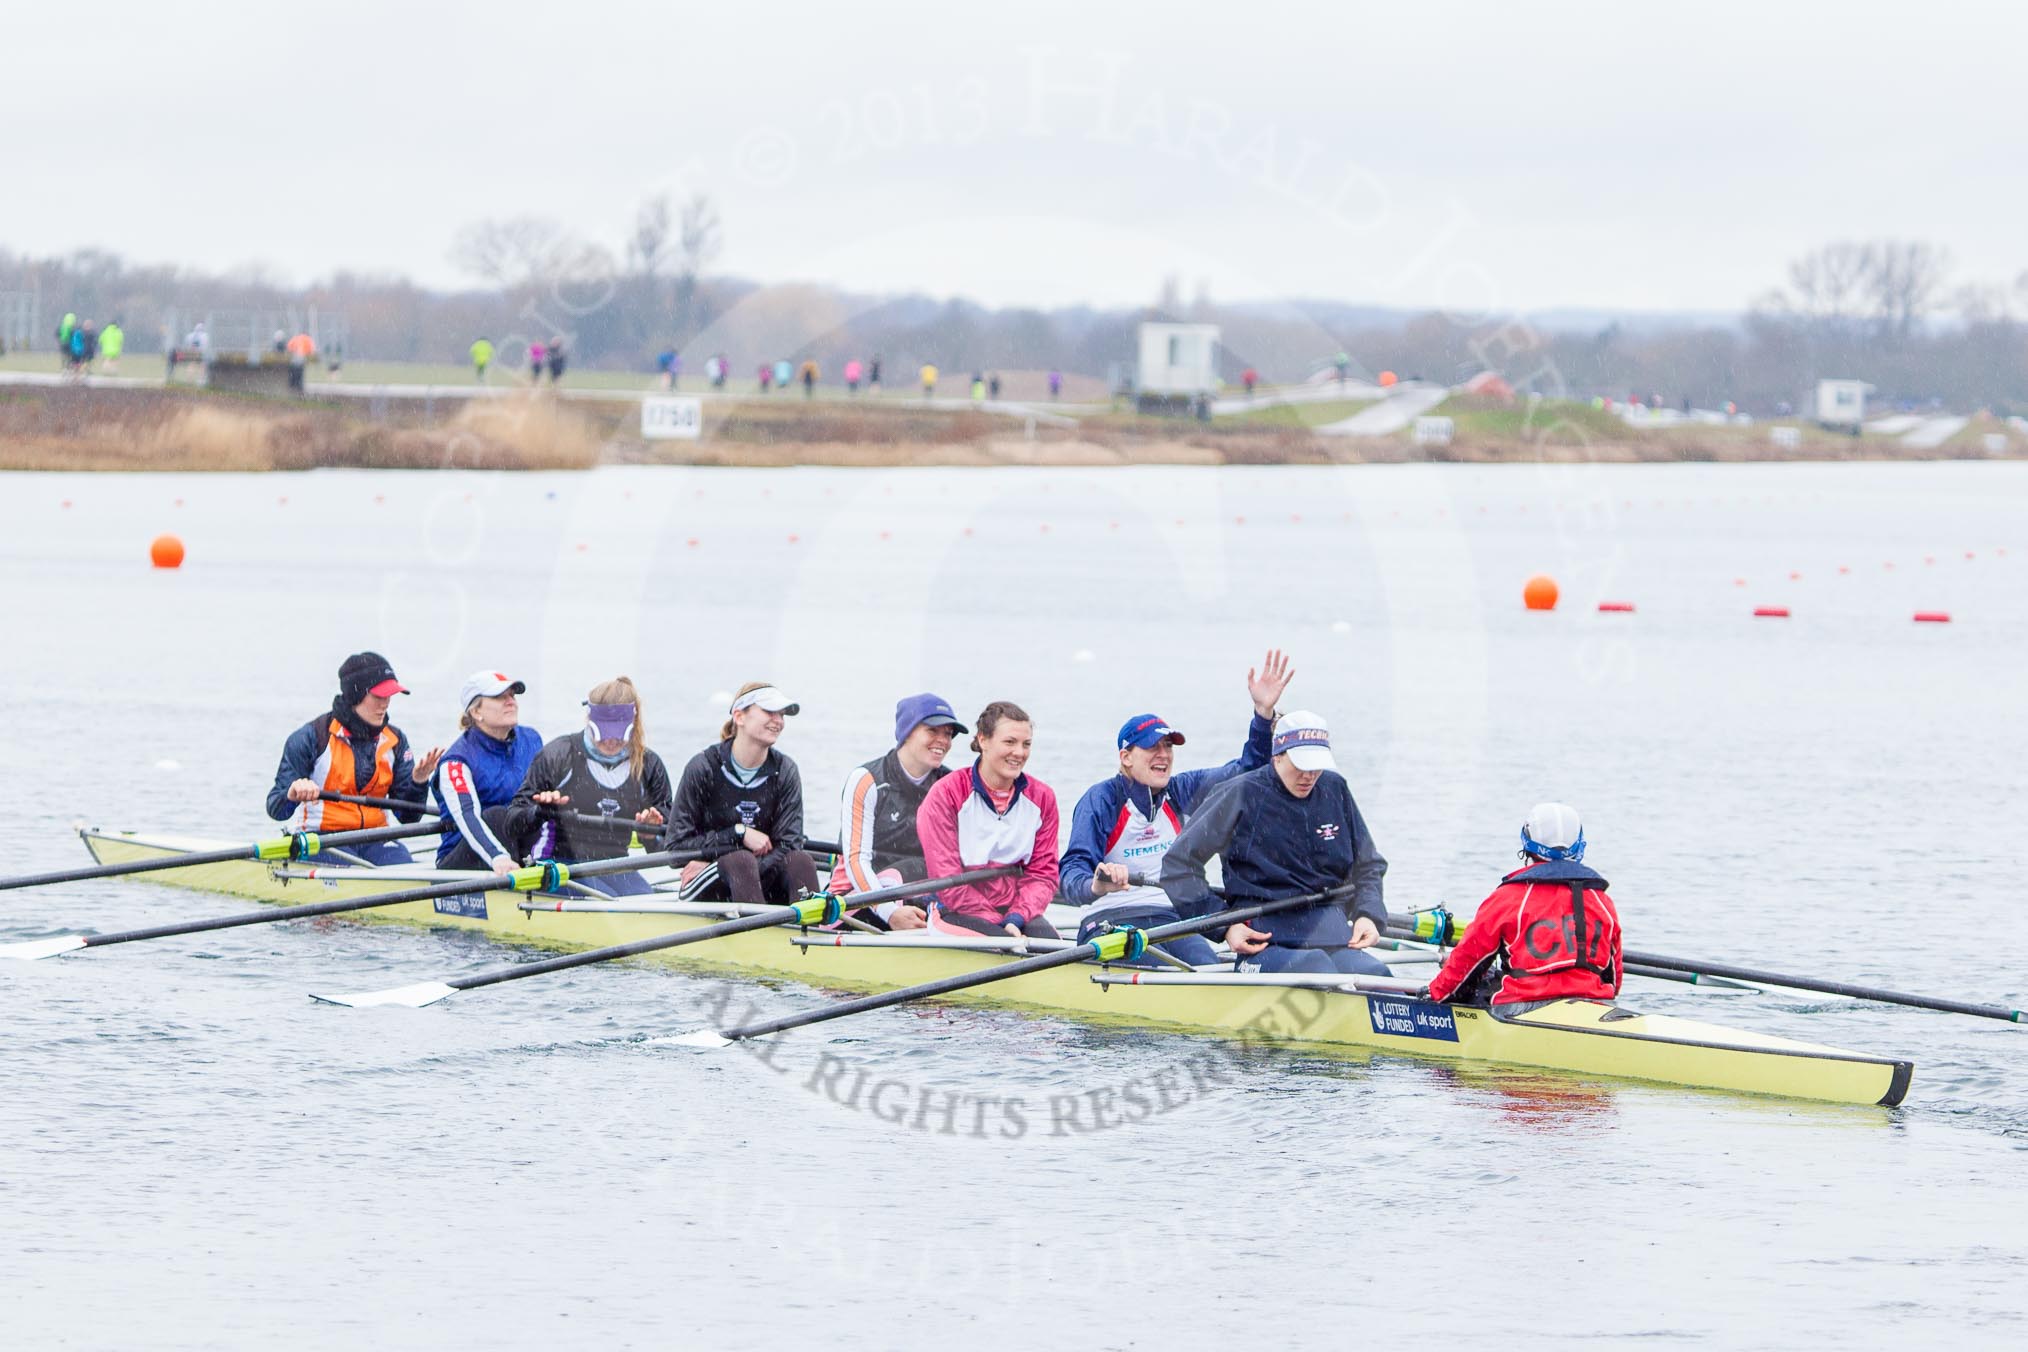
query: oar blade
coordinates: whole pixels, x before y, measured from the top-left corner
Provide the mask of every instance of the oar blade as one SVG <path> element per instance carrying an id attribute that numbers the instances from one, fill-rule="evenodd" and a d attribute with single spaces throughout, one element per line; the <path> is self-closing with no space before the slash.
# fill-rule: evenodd
<path id="1" fill-rule="evenodd" d="M 664 1039 L 670 1044 L 708 1049 L 718 1049 L 733 1045 L 733 1040 L 725 1037 L 714 1031 L 706 1029 Z"/>
<path id="2" fill-rule="evenodd" d="M 0 945 L 0 958 L 9 958 L 21 961 L 35 961 L 73 951 L 86 947 L 86 937 L 79 935 L 66 935 L 53 938 Z"/>
<path id="3" fill-rule="evenodd" d="M 324 1003 L 355 1008 L 382 1006 L 399 1006 L 411 1008 L 422 1008 L 435 1003 L 454 993 L 457 988 L 447 984 L 433 981 L 379 991 L 329 995 L 312 993 L 310 998 Z"/>

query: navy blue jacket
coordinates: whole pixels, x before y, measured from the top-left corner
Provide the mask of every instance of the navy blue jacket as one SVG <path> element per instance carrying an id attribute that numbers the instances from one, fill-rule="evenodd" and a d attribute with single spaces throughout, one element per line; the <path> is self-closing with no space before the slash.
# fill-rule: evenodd
<path id="1" fill-rule="evenodd" d="M 1350 915 L 1365 915 L 1380 929 L 1387 923 L 1381 883 L 1388 865 L 1376 848 L 1344 778 L 1335 772 L 1324 772 L 1306 799 L 1289 793 L 1271 764 L 1231 779 L 1198 808 L 1164 859 L 1161 883 L 1182 918 L 1195 918 L 1226 908 L 1357 884 L 1355 892 L 1337 901 L 1273 914 L 1248 923 L 1273 935 L 1275 945 L 1304 948 L 1346 947 L 1351 935 Z M 1216 898 L 1206 881 L 1206 865 L 1214 854 L 1221 858 L 1226 897 Z"/>
<path id="2" fill-rule="evenodd" d="M 538 732 L 525 726 L 516 726 L 508 739 L 496 739 L 475 728 L 468 728 L 446 749 L 432 782 L 432 796 L 444 828 L 437 854 L 438 867 L 456 851 L 462 839 L 483 862 L 508 852 L 482 818 L 483 809 L 510 805 L 543 742 Z"/>

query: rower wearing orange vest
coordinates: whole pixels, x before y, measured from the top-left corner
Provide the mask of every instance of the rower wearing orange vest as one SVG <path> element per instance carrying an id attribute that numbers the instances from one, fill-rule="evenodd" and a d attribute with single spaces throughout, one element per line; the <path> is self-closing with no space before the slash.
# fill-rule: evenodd
<path id="1" fill-rule="evenodd" d="M 418 821 L 424 809 L 429 780 L 443 751 L 434 747 L 418 760 L 402 732 L 387 720 L 391 696 L 407 692 L 384 657 L 370 651 L 349 656 L 338 671 L 340 690 L 329 709 L 311 718 L 288 737 L 266 805 L 269 816 L 280 822 L 299 812 L 300 830 L 328 832 L 384 826 L 388 818 L 382 809 L 321 800 L 323 791 L 412 801 L 416 808 L 395 814 L 404 822 Z M 351 848 L 346 852 L 373 864 L 398 864 L 412 861 L 406 847 L 396 840 Z"/>

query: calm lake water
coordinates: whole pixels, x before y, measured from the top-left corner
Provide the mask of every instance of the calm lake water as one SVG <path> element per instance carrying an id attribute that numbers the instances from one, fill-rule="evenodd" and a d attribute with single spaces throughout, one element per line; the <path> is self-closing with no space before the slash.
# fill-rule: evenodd
<path id="1" fill-rule="evenodd" d="M 1107 770 L 1119 721 L 1151 708 L 1190 733 L 1185 766 L 1233 755 L 1246 725 L 1245 669 L 1273 644 L 1296 656 L 1291 705 L 1320 710 L 1390 868 L 1390 904 L 1472 906 L 1511 864 L 1515 827 L 1537 799 L 1577 803 L 1636 946 L 2008 1004 L 2027 1003 L 2028 465 L 1924 465 L 899 471 L 611 469 L 588 475 L 3 476 L 0 872 L 82 865 L 75 823 L 254 839 L 282 736 L 329 700 L 338 660 L 361 646 L 384 651 L 413 690 L 396 718 L 422 744 L 449 740 L 461 676 L 494 665 L 527 678 L 526 720 L 547 734 L 574 726 L 587 687 L 622 671 L 640 682 L 650 740 L 675 765 L 714 734 L 728 689 L 764 675 L 803 701 L 782 748 L 802 762 L 818 836 L 832 833 L 843 771 L 886 747 L 894 697 L 927 686 L 969 711 L 1011 697 L 1036 715 L 1035 771 L 1069 803 Z M 1229 1080 L 1132 1126 L 1055 1136 L 1039 1106 L 1185 1063 L 1208 1043 L 973 1008 L 889 1010 L 793 1035 L 774 1059 L 669 1045 L 726 995 L 775 1011 L 823 996 L 653 967 L 606 966 L 484 990 L 424 1011 L 319 1007 L 303 993 L 420 981 L 498 964 L 511 951 L 470 938 L 324 921 L 149 944 L 0 971 L 0 1344 L 25 1348 L 1011 1346 L 1208 1347 L 1496 1337 L 1502 1347 L 1641 1339 L 1715 1346 L 2023 1346 L 2028 1323 L 2028 1029 L 1778 992 L 1734 997 L 1635 981 L 1625 1002 L 1916 1060 L 1906 1108 L 1845 1109 L 1285 1049 L 1229 1055 Z M 0 940 L 236 911 L 238 902 L 123 880 L 0 893 Z M 809 1087 L 827 1053 L 932 1097 L 1022 1098 L 1040 1120 L 1018 1141 L 874 1115 Z M 147 541 L 173 529 L 189 547 L 180 572 L 150 571 Z M 1521 608 L 1522 581 L 1544 571 L 1563 584 L 1553 615 Z"/>

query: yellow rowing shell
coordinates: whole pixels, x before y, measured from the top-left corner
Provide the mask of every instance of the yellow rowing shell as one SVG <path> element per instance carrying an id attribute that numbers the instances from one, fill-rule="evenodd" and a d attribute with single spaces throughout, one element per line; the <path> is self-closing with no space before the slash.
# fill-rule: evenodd
<path id="1" fill-rule="evenodd" d="M 1088 964 L 1062 967 L 968 990 L 954 997 L 1131 1025 L 1162 1025 L 1254 1039 L 1320 1044 L 1835 1103 L 1894 1106 L 1904 1099 L 1914 1064 L 1592 1001 L 1557 1001 L 1517 1017 L 1390 994 L 1276 984 L 1135 984 L 1132 969 L 1110 969 L 1102 983 Z M 930 947 L 798 945 L 796 931 L 768 928 L 650 955 L 659 960 L 850 990 L 888 990 L 1005 963 L 1005 954 Z M 504 940 L 562 949 L 601 948 L 711 923 L 711 917 L 556 909 L 560 898 L 502 890 L 362 911 L 364 919 L 477 930 Z M 283 904 L 359 898 L 467 876 L 417 866 L 374 869 L 235 861 L 153 871 L 149 880 Z M 99 863 L 112 863 L 230 847 L 229 843 L 183 837 L 85 830 L 80 834 Z"/>

